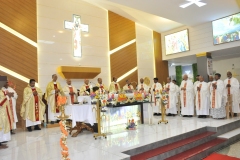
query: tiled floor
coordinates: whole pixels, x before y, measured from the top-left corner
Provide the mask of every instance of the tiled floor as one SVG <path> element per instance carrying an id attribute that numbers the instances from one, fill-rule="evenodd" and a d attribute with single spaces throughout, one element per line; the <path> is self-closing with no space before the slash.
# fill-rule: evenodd
<path id="1" fill-rule="evenodd" d="M 176 116 L 177 117 L 167 117 L 170 123 L 166 124 L 156 124 L 160 117 L 154 119 L 155 125 L 148 125 L 146 120 L 146 124 L 137 126 L 137 130 L 133 130 L 129 131 L 124 129 L 124 127 L 115 131 L 114 130 L 108 135 L 107 139 L 100 139 L 95 140 L 92 133 L 85 131 L 79 135 L 75 138 L 69 137 L 67 141 L 68 142 L 69 152 L 71 160 L 117 160 L 125 158 L 130 156 L 121 153 L 121 152 L 141 146 L 190 131 L 207 126 L 212 126 L 217 127 L 240 119 L 236 118 L 225 120 L 215 120 L 210 118 L 204 119 L 192 118 L 188 118 Z M 9 149 L 0 149 L 0 160 L 61 160 L 59 140 L 60 136 L 60 132 L 59 128 L 55 128 L 45 129 L 45 128 L 40 131 L 27 132 L 19 131 L 14 135 L 12 136 L 12 140 L 8 143 Z M 233 153 L 236 150 L 232 147 L 226 150 Z M 240 143 L 237 143 L 238 147 L 240 148 Z"/>
<path id="2" fill-rule="evenodd" d="M 218 153 L 226 155 L 233 157 L 240 158 L 240 141 L 236 142 L 236 143 L 229 146 L 219 151 L 218 152 Z M 239 133 L 240 135 L 240 132 Z"/>

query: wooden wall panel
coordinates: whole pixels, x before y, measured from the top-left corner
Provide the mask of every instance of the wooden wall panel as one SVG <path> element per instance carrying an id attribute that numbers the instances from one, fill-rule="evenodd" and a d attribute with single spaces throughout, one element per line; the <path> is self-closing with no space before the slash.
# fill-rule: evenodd
<path id="1" fill-rule="evenodd" d="M 1 22 L 16 31 L 27 37 L 35 42 L 37 42 L 37 31 L 36 4 L 36 0 L 0 0 L 0 22 Z"/>
<path id="2" fill-rule="evenodd" d="M 135 22 L 134 22 L 119 15 L 113 12 L 109 11 L 108 13 L 109 25 L 109 44 L 110 50 L 112 50 L 132 40 L 136 38 L 135 27 Z"/>
<path id="3" fill-rule="evenodd" d="M 137 83 L 138 83 L 138 72 L 136 69 L 136 71 L 126 77 L 120 81 L 119 82 L 120 87 L 123 88 L 123 87 L 126 83 L 126 80 L 130 80 L 128 81 L 132 82 L 133 87 L 136 89 L 136 84 Z M 135 83 L 133 82 L 137 82 L 136 83 Z"/>
<path id="4" fill-rule="evenodd" d="M 0 28 L 1 41 L 0 42 L 0 65 L 1 65 L 28 78 L 32 78 L 36 79 L 37 82 L 38 80 L 38 72 L 37 65 L 38 67 L 37 54 L 37 48 L 22 40 L 18 38 L 12 34 Z"/>
<path id="5" fill-rule="evenodd" d="M 168 63 L 167 61 L 163 61 L 162 58 L 162 49 L 161 38 L 161 34 L 157 32 L 153 31 L 154 48 L 155 63 L 156 71 L 156 77 L 158 77 L 160 83 L 162 84 L 164 81 L 166 84 L 166 80 L 169 75 L 168 68 Z"/>
<path id="6" fill-rule="evenodd" d="M 110 55 L 110 60 L 111 72 L 111 76 L 114 77 L 119 77 L 126 73 L 137 66 L 137 60 L 136 47 L 136 43 L 134 43 L 116 52 L 115 53 Z"/>
<path id="7" fill-rule="evenodd" d="M 1 71 L 0 70 L 0 75 L 3 76 L 7 76 L 9 81 L 14 82 L 12 83 L 16 84 L 16 88 L 15 91 L 17 92 L 18 96 L 17 102 L 16 109 L 18 120 L 17 126 L 20 127 L 25 126 L 21 123 L 23 123 L 23 121 L 21 117 L 20 116 L 20 106 L 23 100 L 23 91 L 24 89 L 27 85 L 28 84 L 12 76 Z"/>

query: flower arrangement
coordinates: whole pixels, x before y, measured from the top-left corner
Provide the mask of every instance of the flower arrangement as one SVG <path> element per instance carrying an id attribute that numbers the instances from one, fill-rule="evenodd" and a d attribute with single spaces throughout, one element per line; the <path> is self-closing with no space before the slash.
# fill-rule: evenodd
<path id="1" fill-rule="evenodd" d="M 120 93 L 118 96 L 118 102 L 122 102 L 127 100 L 128 99 L 126 95 L 127 94 Z"/>
<path id="2" fill-rule="evenodd" d="M 60 127 L 62 134 L 61 132 L 60 145 L 62 149 L 62 153 L 61 151 L 62 156 L 62 160 L 69 160 L 71 159 L 67 157 L 69 156 L 68 149 L 66 140 L 68 135 L 68 134 L 66 126 L 66 120 L 62 121 L 59 122 Z"/>
<path id="3" fill-rule="evenodd" d="M 143 100 L 142 93 L 138 92 L 135 92 L 134 95 L 135 100 L 138 101 L 142 101 Z"/>
<path id="4" fill-rule="evenodd" d="M 58 96 L 57 99 L 57 106 L 60 106 L 58 107 L 66 105 L 67 101 L 67 97 L 65 96 Z"/>
<path id="5" fill-rule="evenodd" d="M 165 87 L 161 92 L 162 96 L 162 103 L 166 106 L 168 103 L 168 99 L 169 97 L 168 92 Z"/>

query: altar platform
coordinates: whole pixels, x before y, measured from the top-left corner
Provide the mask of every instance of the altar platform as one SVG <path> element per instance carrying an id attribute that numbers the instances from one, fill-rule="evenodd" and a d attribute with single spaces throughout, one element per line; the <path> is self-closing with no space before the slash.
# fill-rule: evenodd
<path id="1" fill-rule="evenodd" d="M 159 160 L 169 158 L 179 153 L 179 149 L 182 152 L 195 148 L 204 144 L 215 140 L 216 138 L 220 140 L 217 145 L 205 148 L 207 150 L 202 149 L 204 155 L 224 147 L 240 138 L 240 119 L 237 117 L 231 119 L 217 120 L 211 118 L 201 119 L 194 117 L 192 118 L 176 116 L 174 117 L 167 117 L 169 124 L 156 124 L 160 117 L 154 117 L 153 120 L 154 124 L 149 126 L 147 117 L 145 117 L 145 124 L 139 124 L 136 130 L 125 130 L 123 126 L 112 128 L 108 133 L 107 139 L 99 138 L 96 141 L 93 137 L 93 133 L 86 131 L 84 131 L 76 137 L 69 137 L 67 141 L 69 149 L 70 159 L 73 160 L 108 160 L 133 159 L 139 154 L 146 153 L 151 153 L 149 151 L 168 145 L 173 150 L 161 154 L 164 158 L 160 158 L 156 156 L 151 157 L 150 159 L 157 159 Z M 9 148 L 0 150 L 0 160 L 57 160 L 61 159 L 59 140 L 60 136 L 60 128 L 44 128 L 40 131 L 26 132 L 27 131 L 17 130 L 15 135 L 12 136 L 12 140 L 8 144 Z M 176 147 L 176 141 L 183 140 L 180 146 Z M 184 142 L 185 139 L 196 136 L 189 141 Z M 197 150 L 191 153 L 196 154 Z"/>

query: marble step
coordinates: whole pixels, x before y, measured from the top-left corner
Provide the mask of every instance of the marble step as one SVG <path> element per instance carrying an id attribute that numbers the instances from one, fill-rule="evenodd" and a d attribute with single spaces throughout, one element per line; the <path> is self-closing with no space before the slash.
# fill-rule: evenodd
<path id="1" fill-rule="evenodd" d="M 135 155 L 131 157 L 131 160 L 138 160 L 153 159 L 164 159 L 170 156 L 174 155 L 192 147 L 207 141 L 210 140 L 211 135 L 215 134 L 215 132 L 204 132 L 199 134 L 198 134 L 181 140 L 168 144 L 152 150 Z"/>
<path id="2" fill-rule="evenodd" d="M 225 142 L 227 140 L 225 139 L 220 138 L 216 138 L 208 142 L 202 144 L 198 146 L 186 151 L 176 155 L 168 158 L 164 160 L 181 160 L 192 159 L 194 160 L 198 159 L 202 159 L 202 157 L 206 157 L 205 155 L 207 151 L 214 147 L 219 145 Z"/>

